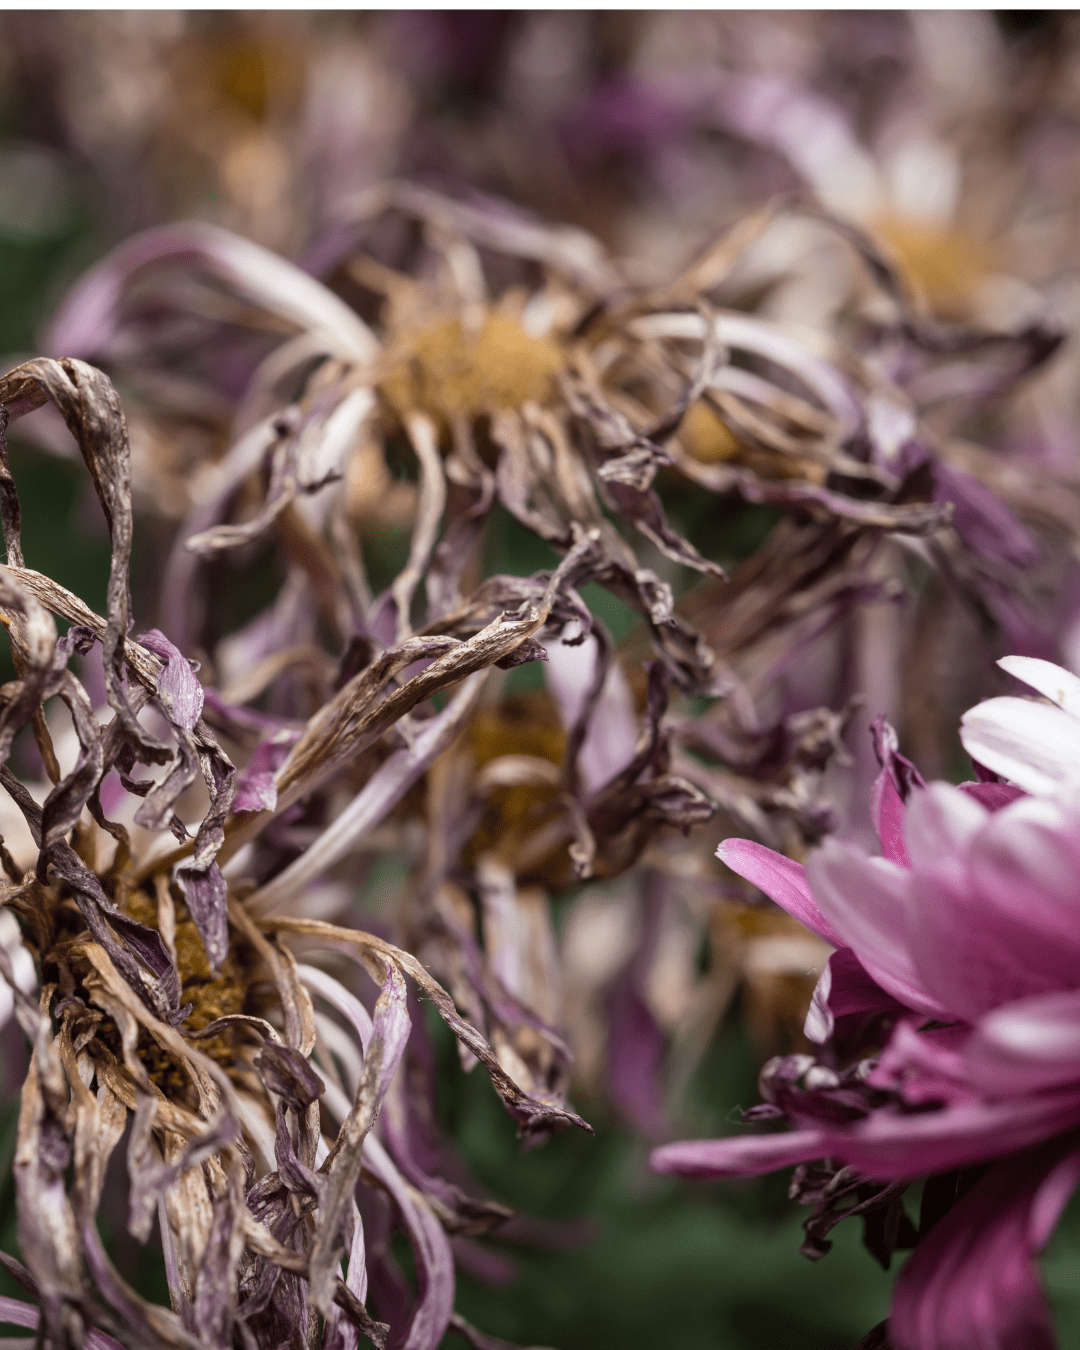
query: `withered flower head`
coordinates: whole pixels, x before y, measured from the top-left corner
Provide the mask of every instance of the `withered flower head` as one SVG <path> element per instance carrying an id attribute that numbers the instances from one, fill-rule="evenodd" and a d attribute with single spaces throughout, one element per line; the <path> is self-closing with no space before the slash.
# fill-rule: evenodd
<path id="1" fill-rule="evenodd" d="M 413 1242 L 421 1282 L 407 1343 L 434 1347 L 453 1313 L 453 1265 L 446 1232 L 484 1230 L 508 1211 L 425 1172 L 410 1137 L 415 1109 L 397 1072 L 418 1010 L 409 983 L 432 1003 L 470 1056 L 484 1065 L 527 1139 L 582 1120 L 564 1105 L 557 1087 L 510 1075 L 487 1041 L 415 957 L 376 936 L 303 917 L 263 919 L 240 903 L 220 864 L 239 844 L 235 768 L 203 718 L 205 693 L 192 667 L 160 631 L 131 638 L 128 575 L 132 533 L 127 432 L 119 401 L 107 377 L 78 360 L 39 360 L 19 367 L 0 382 L 5 424 L 51 400 L 75 435 L 108 522 L 114 554 L 105 618 L 23 561 L 18 498 L 4 442 L 0 496 L 8 565 L 0 574 L 0 602 L 18 678 L 2 690 L 0 753 L 6 759 L 17 733 L 30 725 L 51 781 L 41 802 L 5 765 L 0 778 L 32 837 L 37 862 L 25 874 L 6 847 L 4 903 L 18 915 L 42 982 L 37 999 L 27 991 L 22 947 L 5 946 L 0 962 L 33 1053 L 22 1095 L 15 1165 L 22 1260 L 9 1266 L 39 1304 L 46 1343 L 184 1346 L 281 1345 L 320 1334 L 324 1344 L 356 1345 L 358 1332 L 382 1346 L 388 1330 L 364 1308 L 369 1276 L 358 1183 L 377 1216 L 395 1214 Z M 456 684 L 446 709 L 422 722 L 371 778 L 378 796 L 399 797 L 472 708 L 485 668 L 530 639 L 566 582 L 557 574 L 534 610 L 487 626 L 471 643 L 413 641 L 408 657 L 441 652 L 398 705 Z M 158 1222 L 173 1310 L 151 1305 L 129 1286 L 107 1256 L 96 1223 L 106 1171 L 125 1134 L 130 1232 L 144 1243 Z M 281 778 L 281 798 L 297 801 L 363 740 L 362 697 L 330 704 L 296 738 L 295 773 Z M 69 662 L 100 644 L 108 703 L 101 720 Z M 400 660 L 394 655 L 361 684 L 370 715 L 384 728 L 394 721 L 393 697 L 370 708 Z M 56 698 L 69 713 L 78 745 L 74 766 L 53 744 Z M 142 799 L 127 825 L 105 813 L 108 800 Z M 192 837 L 184 823 L 199 779 L 204 790 L 202 816 Z M 36 1309 L 7 1310 L 33 1325 Z M 58 637 L 54 614 L 72 625 Z M 382 1110 L 381 1141 L 370 1130 Z"/>

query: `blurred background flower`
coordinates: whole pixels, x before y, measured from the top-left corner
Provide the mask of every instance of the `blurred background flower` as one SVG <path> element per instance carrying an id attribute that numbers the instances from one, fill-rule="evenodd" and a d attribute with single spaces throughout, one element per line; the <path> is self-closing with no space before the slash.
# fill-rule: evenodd
<path id="1" fill-rule="evenodd" d="M 463 637 L 536 593 L 509 585 L 555 567 L 581 525 L 601 529 L 607 568 L 580 582 L 584 614 L 563 614 L 541 634 L 547 659 L 493 676 L 465 734 L 305 904 L 364 925 L 388 924 L 484 1018 L 459 952 L 476 952 L 543 1024 L 561 1028 L 574 1061 L 493 1020 L 495 1051 L 571 1093 L 599 1138 L 560 1136 L 522 1158 L 478 1075 L 459 1076 L 451 1037 L 432 1031 L 438 1125 L 489 1190 L 523 1212 L 501 1239 L 455 1235 L 460 1310 L 487 1331 L 555 1345 L 849 1346 L 885 1314 L 889 1282 L 843 1232 L 820 1269 L 800 1266 L 782 1193 L 768 1181 L 704 1196 L 646 1174 L 645 1143 L 721 1130 L 770 1054 L 803 1050 L 802 1018 L 830 949 L 712 859 L 717 837 L 748 834 L 800 861 L 828 832 L 870 846 L 871 718 L 886 714 L 927 777 L 968 777 L 956 729 L 962 709 L 1005 687 L 993 661 L 1005 651 L 1080 663 L 1079 366 L 1070 334 L 1080 317 L 1080 32 L 1074 15 L 1010 13 L 251 13 L 10 13 L 1 17 L 0 346 L 11 355 L 81 356 L 105 368 L 121 390 L 132 434 L 136 617 L 204 662 L 203 680 L 256 803 L 303 719 L 409 628 Z M 108 542 L 61 420 L 41 410 L 12 436 L 27 559 L 104 611 Z M 1068 1265 L 1069 1215 L 1045 1267 L 1062 1328 L 1080 1312 Z M 322 820 L 285 828 L 251 875 L 271 887 Z M 146 1291 L 160 1295 L 160 1273 L 118 1225 L 107 1238 Z M 335 414 L 344 449 L 333 463 L 305 454 L 298 428 L 324 449 Z M 649 828 L 629 828 L 626 789 L 649 783 Z M 649 766 L 619 786 L 645 731 Z M 199 556 L 182 542 L 218 530 Z"/>

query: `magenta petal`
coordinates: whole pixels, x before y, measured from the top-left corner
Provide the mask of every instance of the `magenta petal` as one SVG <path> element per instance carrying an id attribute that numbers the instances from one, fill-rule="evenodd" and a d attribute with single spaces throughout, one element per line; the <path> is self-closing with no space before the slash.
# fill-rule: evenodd
<path id="1" fill-rule="evenodd" d="M 958 788 L 973 798 L 990 812 L 995 812 L 1028 795 L 1023 789 L 1006 783 L 986 782 L 961 783 Z"/>
<path id="2" fill-rule="evenodd" d="M 780 1134 L 736 1136 L 720 1139 L 689 1141 L 668 1144 L 653 1150 L 650 1156 L 650 1167 L 660 1173 L 708 1179 L 721 1179 L 762 1174 L 829 1154 L 830 1135 L 823 1130 L 799 1130 Z"/>
<path id="3" fill-rule="evenodd" d="M 1003 917 L 1026 928 L 1039 948 L 1037 964 L 1043 967 L 1059 988 L 1080 984 L 1080 813 L 1075 806 L 1028 798 L 995 815 L 979 839 L 971 858 L 972 878 L 981 895 L 987 897 Z M 1034 949 L 1025 955 L 1030 964 L 1037 954 Z"/>
<path id="4" fill-rule="evenodd" d="M 884 1014 L 904 1014 L 909 1010 L 889 994 L 871 977 L 850 948 L 841 948 L 832 954 L 818 982 L 807 1016 L 804 1031 L 808 1039 L 820 1045 L 839 1032 L 843 1038 L 843 1028 L 837 1029 L 837 1020 L 852 1018 L 865 1019 Z"/>
<path id="5" fill-rule="evenodd" d="M 720 843 L 716 856 L 733 871 L 759 888 L 778 905 L 812 932 L 835 947 L 846 945 L 821 912 L 810 890 L 803 866 L 755 842 L 739 838 L 730 838 Z"/>
<path id="6" fill-rule="evenodd" d="M 1031 1146 L 1049 1137 L 1080 1125 L 1080 1088 L 1067 1092 L 1032 1096 L 994 1103 L 962 1102 L 938 1110 L 910 1114 L 881 1109 L 853 1128 L 827 1136 L 822 1154 L 838 1158 L 880 1179 L 908 1179 L 981 1162 Z"/>
<path id="7" fill-rule="evenodd" d="M 1080 1081 L 1080 989 L 1028 997 L 993 1010 L 981 1020 L 967 1044 L 964 1057 L 967 1075 L 974 1086 L 989 1096 L 1011 1096 Z"/>
<path id="8" fill-rule="evenodd" d="M 935 850 L 912 843 L 910 822 L 922 802 L 909 810 L 909 840 L 915 869 L 912 884 L 919 903 L 912 915 L 909 942 L 924 984 L 963 1019 L 973 1023 L 993 1008 L 1034 995 L 1080 986 L 1080 847 L 1076 842 L 1080 818 L 1075 810 L 1045 799 L 1026 798 L 989 816 L 966 849 L 956 842 L 949 857 L 941 839 Z M 966 795 L 936 784 L 934 790 L 967 801 Z"/>
<path id="9" fill-rule="evenodd" d="M 871 793 L 871 813 L 881 844 L 884 857 L 906 868 L 911 866 L 904 837 L 905 805 L 888 769 L 882 769 L 873 786 Z"/>
<path id="10" fill-rule="evenodd" d="M 1034 1259 L 1047 1240 L 1080 1176 L 1080 1155 L 1075 1137 L 1055 1141 L 997 1163 L 922 1240 L 898 1278 L 893 1297 L 889 1336 L 898 1350 L 1053 1350 L 1057 1344 L 1050 1315 L 1039 1285 Z"/>
<path id="11" fill-rule="evenodd" d="M 908 943 L 908 912 L 910 905 L 910 873 L 886 859 L 868 857 L 854 849 L 831 840 L 810 858 L 806 871 L 815 896 L 832 930 L 839 935 L 840 945 L 851 947 L 871 978 L 904 1006 L 933 1017 L 947 1016 L 945 1006 L 927 991 L 910 953 Z"/>

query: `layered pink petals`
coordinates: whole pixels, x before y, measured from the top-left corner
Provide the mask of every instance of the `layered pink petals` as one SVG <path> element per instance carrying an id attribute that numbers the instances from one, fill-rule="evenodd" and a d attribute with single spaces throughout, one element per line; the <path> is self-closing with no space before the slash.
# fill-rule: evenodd
<path id="1" fill-rule="evenodd" d="M 1055 1141 L 995 1165 L 919 1243 L 896 1283 L 890 1324 L 890 1340 L 898 1350 L 991 1350 L 1000 1346 L 1020 1350 L 1054 1350 L 1056 1343 L 1049 1311 L 1041 1292 L 1033 1260 L 1046 1243 L 1080 1175 L 1080 1154 L 1076 1138 Z"/>
<path id="2" fill-rule="evenodd" d="M 1070 990 L 1023 999 L 994 1010 L 982 1019 L 967 1043 L 964 1054 L 966 1074 L 971 1083 L 987 1095 L 1001 1097 L 1063 1086 L 1078 1081 L 1080 1073 L 1080 990 Z"/>
<path id="3" fill-rule="evenodd" d="M 1080 762 L 1080 720 L 1059 707 L 1014 697 L 1002 697 L 988 700 L 965 713 L 961 721 L 960 739 L 972 758 L 1026 791 L 1037 794 L 1051 794 L 1071 778 Z"/>
<path id="4" fill-rule="evenodd" d="M 955 1016 L 972 1023 L 988 1010 L 1022 997 L 1080 984 L 1080 815 L 1053 802 L 1025 799 L 989 815 L 964 792 L 937 783 L 914 799 L 908 812 L 907 837 L 913 865 L 907 944 L 923 985 Z"/>
<path id="5" fill-rule="evenodd" d="M 944 1005 L 924 986 L 908 946 L 910 891 L 910 873 L 899 865 L 880 858 L 870 858 L 850 846 L 829 841 L 808 861 L 807 877 L 826 922 L 840 938 L 840 945 L 852 948 L 860 962 L 878 985 L 903 1005 L 931 1017 L 947 1016 Z"/>
<path id="6" fill-rule="evenodd" d="M 844 947 L 832 954 L 817 984 L 803 1030 L 808 1039 L 817 1044 L 823 1044 L 836 1032 L 838 1019 L 865 1018 L 889 1014 L 903 1015 L 908 1007 L 891 996 L 871 977 L 850 948 Z"/>
<path id="7" fill-rule="evenodd" d="M 876 733 L 883 766 L 870 802 L 884 857 L 829 840 L 802 868 L 748 841 L 727 840 L 718 856 L 837 948 L 819 982 L 806 1023 L 807 1036 L 826 1049 L 821 1060 L 798 1056 L 774 1062 L 764 1088 L 771 1104 L 752 1117 L 787 1121 L 788 1132 L 671 1144 L 652 1155 L 656 1171 L 716 1179 L 760 1173 L 821 1158 L 881 1183 L 902 1182 L 990 1163 L 995 1165 L 920 1239 L 896 1286 L 888 1339 L 899 1350 L 1053 1350 L 1055 1338 L 1034 1265 L 1080 1175 L 1080 679 L 1047 662 L 1009 657 L 1002 666 L 1051 701 L 992 699 L 965 715 L 962 740 L 976 762 L 1011 781 L 926 785 L 898 754 L 895 737 L 884 723 Z M 852 1047 L 871 1044 L 892 1017 L 896 1022 L 880 1055 L 836 1073 L 827 1065 L 849 1063 Z"/>

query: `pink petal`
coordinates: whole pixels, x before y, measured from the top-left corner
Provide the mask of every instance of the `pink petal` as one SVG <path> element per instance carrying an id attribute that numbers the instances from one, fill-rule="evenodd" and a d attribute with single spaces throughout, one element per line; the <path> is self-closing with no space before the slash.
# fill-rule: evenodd
<path id="1" fill-rule="evenodd" d="M 1064 668 L 1045 660 L 1012 655 L 1002 658 L 997 662 L 998 666 L 1017 679 L 1031 687 L 1069 713 L 1080 718 L 1080 678 Z"/>
<path id="2" fill-rule="evenodd" d="M 953 882 L 962 880 L 966 874 L 966 855 L 972 842 L 986 822 L 989 814 L 983 806 L 971 796 L 947 784 L 938 782 L 931 784 L 922 792 L 913 795 L 905 820 L 905 836 L 912 867 L 920 874 L 930 873 Z"/>
<path id="3" fill-rule="evenodd" d="M 904 1014 L 908 1009 L 890 995 L 871 977 L 850 948 L 844 947 L 832 954 L 816 986 L 804 1028 L 807 1038 L 817 1044 L 824 1044 L 836 1031 L 836 1019 L 888 1013 Z"/>
<path id="4" fill-rule="evenodd" d="M 906 868 L 911 868 L 904 835 L 905 805 L 888 770 L 882 769 L 871 790 L 871 815 L 882 846 L 882 851 L 885 858 Z"/>
<path id="5" fill-rule="evenodd" d="M 715 855 L 733 871 L 756 886 L 778 905 L 812 932 L 835 947 L 846 945 L 821 912 L 810 890 L 803 866 L 753 841 L 730 837 L 719 845 Z"/>
<path id="6" fill-rule="evenodd" d="M 898 1278 L 893 1298 L 889 1337 L 898 1350 L 1054 1350 L 1056 1343 L 1051 1317 L 1040 1288 L 1034 1259 L 1049 1237 L 1080 1176 L 1080 1152 L 1075 1151 L 1075 1141 L 1058 1140 L 996 1164 L 922 1240 Z"/>
<path id="7" fill-rule="evenodd" d="M 964 855 L 958 839 L 951 858 L 932 856 L 928 848 L 914 859 L 912 889 L 918 903 L 912 912 L 909 940 L 924 985 L 962 1019 L 973 1023 L 994 1007 L 1028 996 L 1080 985 L 1080 848 L 1075 841 L 1080 827 L 1080 814 L 1050 801 L 1028 798 L 985 818 L 984 827 Z M 939 839 L 943 853 L 948 842 Z"/>
<path id="8" fill-rule="evenodd" d="M 965 1050 L 967 1077 L 985 1093 L 998 1096 L 1016 1095 L 1080 1081 L 1080 989 L 1025 998 L 991 1011 L 979 1023 Z"/>
<path id="9" fill-rule="evenodd" d="M 1053 969 L 1057 986 L 1080 985 L 1080 811 L 1074 806 L 1030 797 L 993 816 L 974 846 L 970 858 L 972 883 L 1000 914 L 1051 940 L 1049 945 L 1039 952 L 1039 964 L 1048 972 Z"/>
<path id="10" fill-rule="evenodd" d="M 1080 720 L 1057 707 L 1021 698 L 1004 697 L 987 700 L 965 713 L 961 720 L 960 739 L 972 758 L 1029 792 L 1044 795 L 1052 793 L 1072 775 L 1075 765 L 1080 764 Z"/>
<path id="11" fill-rule="evenodd" d="M 883 1180 L 912 1178 L 982 1162 L 1032 1145 L 1080 1124 L 1080 1088 L 1067 1092 L 1026 1097 L 996 1103 L 960 1102 L 935 1111 L 908 1113 L 883 1108 L 852 1128 L 826 1137 L 823 1155 L 837 1158 Z"/>
<path id="12" fill-rule="evenodd" d="M 944 1006 L 926 990 L 908 948 L 909 873 L 896 864 L 880 858 L 869 858 L 849 846 L 830 840 L 807 862 L 807 877 L 826 921 L 839 936 L 841 946 L 850 946 L 869 975 L 886 991 L 906 1007 L 936 1018 L 947 1014 Z"/>
<path id="13" fill-rule="evenodd" d="M 996 782 L 967 782 L 959 785 L 959 790 L 972 797 L 991 813 L 998 811 L 1027 795 L 1022 788 L 1007 784 Z"/>
<path id="14" fill-rule="evenodd" d="M 650 1156 L 650 1166 L 654 1171 L 682 1176 L 715 1179 L 758 1175 L 827 1155 L 829 1135 L 823 1130 L 799 1130 L 777 1134 L 737 1136 L 721 1139 L 677 1142 L 654 1149 Z"/>

